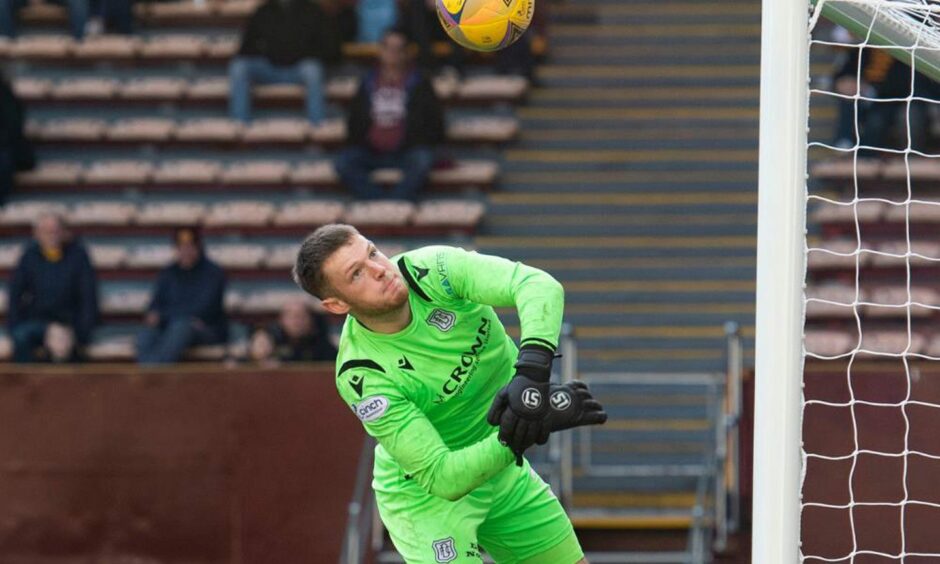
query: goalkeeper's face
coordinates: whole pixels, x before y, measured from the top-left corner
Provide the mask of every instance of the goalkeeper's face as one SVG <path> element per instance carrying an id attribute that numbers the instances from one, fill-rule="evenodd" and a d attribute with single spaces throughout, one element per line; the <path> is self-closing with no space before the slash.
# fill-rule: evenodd
<path id="1" fill-rule="evenodd" d="M 357 234 L 345 245 L 333 253 L 323 264 L 323 273 L 331 288 L 331 296 L 323 300 L 324 307 L 334 313 L 342 314 L 350 313 L 367 317 L 381 316 L 401 309 L 408 302 L 408 289 L 399 271 L 389 259 L 376 249 L 373 243 L 362 236 Z"/>

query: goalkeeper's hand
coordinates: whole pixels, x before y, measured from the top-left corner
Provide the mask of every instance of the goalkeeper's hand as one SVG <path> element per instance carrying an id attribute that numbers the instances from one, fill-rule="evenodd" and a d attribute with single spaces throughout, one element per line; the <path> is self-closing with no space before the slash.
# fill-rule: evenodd
<path id="1" fill-rule="evenodd" d="M 545 420 L 549 409 L 548 400 L 550 388 L 549 382 L 554 354 L 550 349 L 536 345 L 526 345 L 521 348 L 515 365 L 516 373 L 512 380 L 498 392 L 487 415 L 487 421 L 492 425 L 499 426 L 498 439 L 517 455 L 517 463 L 521 463 L 521 456 L 524 450 L 536 443 L 542 444 L 547 440 L 550 430 Z"/>
<path id="2" fill-rule="evenodd" d="M 597 425 L 605 423 L 607 419 L 607 415 L 602 406 L 593 396 L 585 383 L 576 380 L 565 384 L 552 384 L 549 401 L 550 407 L 546 419 L 550 432 L 558 431 L 586 425 Z"/>

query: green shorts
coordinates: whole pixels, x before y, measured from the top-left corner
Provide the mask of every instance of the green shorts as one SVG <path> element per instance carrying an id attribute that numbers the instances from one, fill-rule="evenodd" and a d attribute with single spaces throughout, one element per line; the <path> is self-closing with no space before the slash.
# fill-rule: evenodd
<path id="1" fill-rule="evenodd" d="M 487 552 L 497 564 L 574 564 L 584 557 L 570 521 L 558 500 L 547 485 L 526 462 L 521 468 L 513 464 L 459 500 L 452 502 L 426 493 L 412 480 L 402 480 L 391 487 L 375 488 L 379 513 L 397 550 L 408 564 L 421 564 L 482 562 L 481 548 Z"/>

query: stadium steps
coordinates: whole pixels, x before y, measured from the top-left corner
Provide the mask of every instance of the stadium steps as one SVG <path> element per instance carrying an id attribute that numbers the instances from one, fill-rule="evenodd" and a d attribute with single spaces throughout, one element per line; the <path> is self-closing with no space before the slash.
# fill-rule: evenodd
<path id="1" fill-rule="evenodd" d="M 522 127 L 518 141 L 504 153 L 500 190 L 487 195 L 488 214 L 474 241 L 481 251 L 510 256 L 548 270 L 566 285 L 566 319 L 576 327 L 580 373 L 661 373 L 660 386 L 626 386 L 616 390 L 592 385 L 612 416 L 607 426 L 592 431 L 592 464 L 629 466 L 628 476 L 606 476 L 604 471 L 576 469 L 572 518 L 588 551 L 649 550 L 648 562 L 659 561 L 654 553 L 681 553 L 685 548 L 695 502 L 696 474 L 714 450 L 706 386 L 668 385 L 674 374 L 715 373 L 725 369 L 725 321 L 739 322 L 748 349 L 752 347 L 756 224 L 760 5 L 754 2 L 572 0 L 554 8 L 551 49 L 525 105 L 516 111 Z M 506 311 L 510 331 L 517 331 L 518 320 Z M 666 467 L 674 472 L 658 473 L 652 469 Z M 831 120 L 825 112 L 814 120 Z M 575 432 L 577 458 L 580 435 Z"/>

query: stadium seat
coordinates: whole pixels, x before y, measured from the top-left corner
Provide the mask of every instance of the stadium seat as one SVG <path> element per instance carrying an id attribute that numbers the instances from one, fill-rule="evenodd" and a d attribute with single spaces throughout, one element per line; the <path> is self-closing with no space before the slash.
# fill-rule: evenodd
<path id="1" fill-rule="evenodd" d="M 166 161 L 160 164 L 153 175 L 153 181 L 157 184 L 165 185 L 170 184 L 180 184 L 184 185 L 197 184 L 209 184 L 217 182 L 221 176 L 222 168 L 220 162 L 209 160 L 185 159 L 181 160 Z M 178 137 L 179 129 L 176 131 Z"/>
<path id="2" fill-rule="evenodd" d="M 807 267 L 810 271 L 822 269 L 843 268 L 855 268 L 857 261 L 860 266 L 866 265 L 870 259 L 870 253 L 860 252 L 857 256 L 853 253 L 858 249 L 857 242 L 848 240 L 827 240 L 811 246 L 807 256 Z"/>
<path id="3" fill-rule="evenodd" d="M 269 84 L 265 85 L 255 85 L 252 89 L 252 94 L 256 99 L 267 101 L 290 100 L 299 100 L 303 98 L 305 91 L 303 86 L 294 84 Z"/>
<path id="4" fill-rule="evenodd" d="M 282 184 L 286 182 L 291 166 L 285 161 L 268 160 L 266 161 L 253 161 L 232 163 L 221 173 L 221 183 L 228 185 L 263 185 Z"/>
<path id="5" fill-rule="evenodd" d="M 348 207 L 343 217 L 344 222 L 359 226 L 403 226 L 408 224 L 415 212 L 415 206 L 411 202 L 396 200 L 377 200 L 373 201 L 355 202 Z"/>
<path id="6" fill-rule="evenodd" d="M 36 124 L 30 128 L 32 137 L 41 140 L 49 140 L 73 142 L 91 142 L 101 140 L 107 130 L 107 124 L 104 120 L 95 118 L 68 118 L 52 120 L 41 124 Z"/>
<path id="7" fill-rule="evenodd" d="M 122 267 L 126 262 L 128 255 L 127 249 L 123 245 L 117 244 L 92 244 L 88 246 L 89 254 L 93 265 L 98 269 L 112 270 Z"/>
<path id="8" fill-rule="evenodd" d="M 307 201 L 289 202 L 282 205 L 273 220 L 274 225 L 281 226 L 308 226 L 312 228 L 316 226 L 336 222 L 341 218 L 344 212 L 344 207 L 341 202 L 329 200 L 317 200 L 313 201 Z"/>
<path id="9" fill-rule="evenodd" d="M 0 313 L 6 314 L 8 310 L 9 303 L 9 299 L 8 292 L 5 288 L 0 288 Z"/>
<path id="10" fill-rule="evenodd" d="M 807 319 L 820 318 L 850 318 L 854 317 L 855 308 L 853 304 L 856 298 L 856 290 L 854 286 L 835 284 L 826 284 L 828 285 L 809 286 L 805 289 L 806 298 L 819 299 L 834 303 L 827 303 L 812 301 L 806 301 L 806 315 Z M 865 301 L 864 289 L 859 294 L 859 302 Z"/>
<path id="11" fill-rule="evenodd" d="M 87 201 L 77 203 L 68 214 L 68 222 L 72 225 L 78 226 L 95 225 L 130 225 L 136 216 L 137 210 L 135 204 L 124 202 L 118 202 Z"/>
<path id="12" fill-rule="evenodd" d="M 413 218 L 413 225 L 418 226 L 439 226 L 472 227 L 477 225 L 482 219 L 485 207 L 481 202 L 458 200 L 435 200 L 424 202 L 420 204 Z"/>
<path id="13" fill-rule="evenodd" d="M 430 179 L 433 184 L 453 186 L 487 186 L 495 183 L 498 173 L 498 166 L 496 162 L 480 160 L 465 160 L 456 162 L 453 167 L 442 169 L 433 169 L 430 175 Z"/>
<path id="14" fill-rule="evenodd" d="M 61 203 L 48 201 L 34 201 L 26 200 L 10 202 L 0 210 L 0 225 L 12 226 L 21 225 L 31 225 L 43 213 L 56 213 L 64 216 L 68 211 L 66 205 Z"/>
<path id="15" fill-rule="evenodd" d="M 474 141 L 505 142 L 517 137 L 519 130 L 519 122 L 512 117 L 476 117 L 476 118 L 456 120 L 453 124 L 448 127 L 447 134 L 448 139 L 452 141 Z"/>
<path id="16" fill-rule="evenodd" d="M 0 269 L 7 270 L 13 269 L 16 265 L 23 251 L 23 245 L 17 244 L 0 244 Z"/>
<path id="17" fill-rule="evenodd" d="M 309 138 L 311 131 L 311 126 L 309 122 L 301 118 L 279 118 L 271 119 L 255 120 L 244 130 L 242 140 L 246 143 L 300 143 L 305 141 Z"/>
<path id="18" fill-rule="evenodd" d="M 10 45 L 8 52 L 9 56 L 15 59 L 59 59 L 67 57 L 71 52 L 75 43 L 71 37 L 60 35 L 27 35 L 20 37 Z"/>
<path id="19" fill-rule="evenodd" d="M 17 184 L 24 188 L 36 186 L 75 186 L 81 182 L 82 168 L 81 163 L 70 161 L 43 161 L 33 170 L 16 174 Z"/>
<path id="20" fill-rule="evenodd" d="M 134 335 L 120 335 L 118 336 L 112 336 L 92 343 L 86 347 L 85 352 L 86 356 L 91 360 L 99 362 L 126 362 L 133 361 L 136 357 L 136 344 Z"/>
<path id="21" fill-rule="evenodd" d="M 443 100 L 448 100 L 454 98 L 459 90 L 460 84 L 458 77 L 454 74 L 444 74 L 436 76 L 432 79 L 432 85 L 438 97 Z"/>
<path id="22" fill-rule="evenodd" d="M 93 162 L 83 175 L 84 181 L 89 184 L 113 184 L 117 185 L 146 183 L 151 177 L 153 170 L 153 166 L 151 162 L 144 160 L 111 160 Z"/>
<path id="23" fill-rule="evenodd" d="M 244 296 L 240 304 L 239 311 L 244 314 L 271 314 L 279 312 L 285 303 L 300 298 L 307 300 L 314 308 L 322 311 L 319 301 L 297 289 L 292 290 L 278 289 L 268 289 L 251 293 Z"/>
<path id="24" fill-rule="evenodd" d="M 102 313 L 114 315 L 143 314 L 149 304 L 151 299 L 150 292 L 145 290 L 127 289 L 122 289 L 103 292 L 101 307 Z"/>
<path id="25" fill-rule="evenodd" d="M 224 77 L 207 78 L 197 79 L 189 84 L 186 93 L 186 98 L 197 101 L 224 100 L 228 99 L 229 89 L 229 80 Z"/>
<path id="26" fill-rule="evenodd" d="M 902 266 L 906 264 L 907 260 L 904 256 L 908 251 L 908 244 L 906 240 L 901 241 L 889 241 L 880 244 L 877 249 L 880 253 L 885 253 L 897 256 L 888 256 L 876 254 L 872 256 L 872 264 L 879 267 L 890 266 Z M 913 240 L 909 243 L 911 252 L 925 257 L 940 259 L 940 244 L 932 241 Z M 910 259 L 912 265 L 927 262 L 922 259 L 912 256 Z"/>
<path id="27" fill-rule="evenodd" d="M 215 5 L 216 14 L 228 17 L 240 17 L 247 18 L 260 4 L 259 0 L 226 0 Z"/>
<path id="28" fill-rule="evenodd" d="M 259 227 L 269 224 L 274 214 L 274 206 L 270 203 L 262 201 L 229 201 L 212 205 L 204 219 L 204 225 L 208 227 L 238 226 L 242 227 L 249 226 Z"/>
<path id="29" fill-rule="evenodd" d="M 177 140 L 189 142 L 232 142 L 241 137 L 244 125 L 227 118 L 198 118 L 181 122 L 177 127 L 175 136 Z"/>
<path id="30" fill-rule="evenodd" d="M 162 60 L 193 59 L 200 57 L 207 51 L 208 45 L 206 40 L 202 36 L 185 34 L 152 35 L 141 48 L 140 52 L 142 57 Z"/>
<path id="31" fill-rule="evenodd" d="M 926 340 L 924 336 L 916 332 L 912 333 L 909 340 L 907 332 L 902 330 L 891 331 L 889 330 L 878 330 L 874 331 L 863 331 L 862 338 L 861 349 L 878 353 L 896 354 L 900 354 L 906 350 L 909 353 L 919 353 L 923 350 Z"/>
<path id="32" fill-rule="evenodd" d="M 476 77 L 469 77 L 460 83 L 456 96 L 462 101 L 509 99 L 520 99 L 526 94 L 529 85 L 528 80 L 522 77 L 510 76 L 480 76 Z"/>
<path id="33" fill-rule="evenodd" d="M 27 102 L 43 99 L 51 95 L 53 88 L 53 84 L 52 80 L 39 78 L 23 77 L 18 77 L 13 80 L 12 85 L 14 92 L 18 97 Z"/>
<path id="34" fill-rule="evenodd" d="M 887 209 L 884 217 L 885 221 L 901 223 L 905 222 L 908 215 L 912 222 L 940 223 L 940 205 L 928 204 L 924 204 L 912 202 L 909 206 L 903 205 L 886 205 Z"/>
<path id="35" fill-rule="evenodd" d="M 886 207 L 890 207 L 882 201 L 858 201 L 856 205 L 839 205 L 827 203 L 820 203 L 810 215 L 812 221 L 818 223 L 839 223 L 850 222 L 854 223 L 857 217 L 859 222 L 873 222 L 882 219 Z"/>
<path id="36" fill-rule="evenodd" d="M 189 84 L 185 79 L 164 77 L 153 77 L 151 78 L 138 78 L 127 81 L 120 87 L 119 94 L 120 98 L 131 100 L 159 100 L 172 101 L 182 98 Z"/>
<path id="37" fill-rule="evenodd" d="M 220 266 L 225 269 L 256 269 L 260 267 L 265 257 L 267 250 L 264 245 L 252 244 L 231 244 L 227 245 L 214 245 L 207 248 L 207 255 Z"/>
<path id="38" fill-rule="evenodd" d="M 145 269 L 162 268 L 170 264 L 175 259 L 175 252 L 172 246 L 168 244 L 150 244 L 136 246 L 132 249 L 127 258 L 126 263 L 128 267 L 138 269 Z"/>
<path id="39" fill-rule="evenodd" d="M 189 18 L 200 17 L 208 19 L 212 14 L 212 4 L 208 2 L 182 1 L 170 1 L 168 2 L 161 2 L 143 3 L 138 5 L 139 15 L 151 21 L 152 24 L 157 25 L 171 23 L 176 20 Z"/>
<path id="40" fill-rule="evenodd" d="M 924 353 L 932 357 L 940 357 L 940 335 L 935 335 L 929 342 Z"/>
<path id="41" fill-rule="evenodd" d="M 227 60 L 236 55 L 240 46 L 240 39 L 236 36 L 219 37 L 207 45 L 206 55 L 208 58 L 220 60 Z M 226 5 L 231 2 L 225 2 Z"/>
<path id="42" fill-rule="evenodd" d="M 358 90 L 359 82 L 358 77 L 352 76 L 344 76 L 342 77 L 335 77 L 328 80 L 325 89 L 326 96 L 331 99 L 345 100 L 349 100 L 353 98 Z"/>
<path id="43" fill-rule="evenodd" d="M 858 159 L 856 168 L 856 163 L 850 158 L 843 159 L 833 159 L 816 163 L 810 167 L 810 177 L 822 180 L 851 180 L 854 176 L 861 180 L 868 180 L 876 178 L 881 175 L 882 162 L 871 159 Z"/>
<path id="44" fill-rule="evenodd" d="M 293 244 L 284 244 L 276 245 L 268 249 L 268 252 L 264 261 L 264 266 L 269 269 L 276 270 L 289 269 L 293 267 L 300 247 L 299 243 Z"/>
<path id="45" fill-rule="evenodd" d="M 834 356 L 844 354 L 855 348 L 857 337 L 841 331 L 821 330 L 809 330 L 805 332 L 804 346 L 808 352 L 823 356 Z"/>
<path id="46" fill-rule="evenodd" d="M 910 170 L 910 176 L 912 180 L 936 180 L 940 179 L 940 162 L 935 158 L 924 158 L 911 156 L 907 164 L 904 159 L 892 159 L 884 164 L 882 173 L 885 179 L 906 182 L 908 177 L 908 166 Z"/>
<path id="47" fill-rule="evenodd" d="M 113 124 L 106 132 L 106 137 L 109 141 L 118 142 L 163 142 L 171 138 L 174 132 L 176 125 L 174 121 L 168 118 L 153 117 L 155 118 L 140 118 L 121 120 Z"/>
<path id="48" fill-rule="evenodd" d="M 201 223 L 206 211 L 206 206 L 200 203 L 190 202 L 161 202 L 144 204 L 138 211 L 136 220 L 138 225 L 147 226 L 164 226 L 195 225 Z"/>
<path id="49" fill-rule="evenodd" d="M 908 288 L 904 286 L 883 287 L 872 290 L 869 301 L 874 304 L 878 304 L 884 307 L 874 306 L 865 306 L 865 315 L 873 317 L 899 317 L 903 318 L 907 316 L 907 307 L 900 307 L 908 302 Z M 934 289 L 914 286 L 910 288 L 910 301 L 927 305 L 938 305 L 938 294 Z M 928 308 L 913 306 L 909 309 L 912 317 L 930 317 L 933 312 Z"/>
<path id="50" fill-rule="evenodd" d="M 303 185 L 320 185 L 335 184 L 339 180 L 331 161 L 319 161 L 310 163 L 303 163 L 296 166 L 290 171 L 289 177 L 289 181 L 294 184 Z"/>
<path id="51" fill-rule="evenodd" d="M 324 121 L 312 128 L 311 133 L 311 137 L 314 142 L 325 145 L 337 145 L 343 143 L 346 139 L 347 134 L 345 121 L 342 119 L 330 119 Z"/>
<path id="52" fill-rule="evenodd" d="M 142 45 L 142 41 L 137 37 L 118 35 L 87 36 L 83 41 L 75 43 L 72 52 L 73 56 L 79 59 L 94 61 L 103 59 L 108 60 L 130 60 L 137 56 Z"/>
<path id="53" fill-rule="evenodd" d="M 70 78 L 59 81 L 52 89 L 50 93 L 51 98 L 58 100 L 83 100 L 106 101 L 115 97 L 121 83 L 117 79 L 98 77 L 87 77 L 85 78 Z"/>

